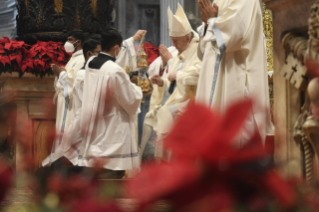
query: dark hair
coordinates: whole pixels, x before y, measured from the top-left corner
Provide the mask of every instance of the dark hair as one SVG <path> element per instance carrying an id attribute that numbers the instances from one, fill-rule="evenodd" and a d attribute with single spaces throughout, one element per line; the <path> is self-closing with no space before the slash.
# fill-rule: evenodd
<path id="1" fill-rule="evenodd" d="M 87 39 L 91 39 L 95 40 L 99 42 L 101 41 L 100 35 L 91 35 L 87 37 Z"/>
<path id="2" fill-rule="evenodd" d="M 77 40 L 81 40 L 82 44 L 82 47 L 85 41 L 85 35 L 82 30 L 73 30 L 68 33 L 68 37 L 71 36 L 72 36 Z"/>
<path id="3" fill-rule="evenodd" d="M 91 51 L 91 52 L 95 51 L 93 50 L 96 49 L 99 44 L 100 46 L 100 42 L 94 39 L 89 39 L 85 41 L 83 45 L 83 53 L 85 57 L 85 59 L 87 59 L 86 56 L 87 52 Z"/>
<path id="4" fill-rule="evenodd" d="M 103 51 L 110 51 L 113 46 L 117 45 L 121 46 L 123 41 L 123 38 L 119 31 L 115 30 L 117 29 L 109 28 L 101 34 L 101 47 Z"/>

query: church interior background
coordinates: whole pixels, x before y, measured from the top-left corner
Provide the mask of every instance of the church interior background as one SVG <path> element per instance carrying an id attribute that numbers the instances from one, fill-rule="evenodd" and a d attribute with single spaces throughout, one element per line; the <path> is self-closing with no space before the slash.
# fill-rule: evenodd
<path id="1" fill-rule="evenodd" d="M 319 164 L 319 129 L 318 114 L 314 113 L 314 108 L 319 107 L 319 75 L 314 75 L 313 66 L 307 66 L 307 61 L 319 61 L 318 54 L 319 24 L 319 0 L 262 0 L 261 5 L 263 13 L 263 20 L 269 77 L 270 100 L 272 119 L 275 125 L 275 132 L 273 139 L 274 153 L 273 157 L 276 165 L 282 176 L 287 177 L 293 176 L 307 181 L 308 184 L 317 189 L 319 180 L 318 168 Z M 47 76 L 43 78 L 37 77 L 30 73 L 25 73 L 21 78 L 18 73 L 13 71 L 12 73 L 1 73 L 0 78 L 0 112 L 17 109 L 24 112 L 16 117 L 12 117 L 12 124 L 28 122 L 32 124 L 32 154 L 34 154 L 39 166 L 48 153 L 45 138 L 55 123 L 55 113 L 48 114 L 42 102 L 51 100 L 54 94 L 53 82 L 55 77 Z M 124 38 L 129 38 L 139 29 L 144 29 L 148 31 L 145 40 L 156 46 L 163 44 L 167 46 L 172 46 L 168 33 L 167 7 L 170 6 L 174 12 L 179 2 L 186 12 L 191 24 L 194 30 L 202 24 L 196 0 L 106 0 L 107 4 L 112 6 L 112 10 L 108 10 L 108 14 L 97 18 L 104 18 L 122 33 Z M 41 0 L 0 0 L 0 37 L 5 36 L 11 39 L 22 37 L 32 43 L 35 37 L 28 37 L 28 34 L 36 33 L 36 39 L 47 39 L 33 28 L 38 22 L 40 15 L 38 14 L 33 17 L 31 12 L 36 8 L 45 6 Z M 0 157 L 6 157 L 16 172 L 24 176 L 22 171 L 25 164 L 22 151 L 24 151 L 17 141 L 17 137 L 12 132 L 12 127 L 2 125 L 2 140 L 12 141 L 10 145 L 0 146 Z M 21 195 L 18 199 L 10 200 L 1 205 L 6 211 L 17 201 L 19 206 L 29 201 L 29 191 L 14 190 L 10 198 Z M 79 15 L 61 10 L 55 17 L 71 17 L 75 19 Z M 73 8 L 71 1 L 59 0 L 53 0 L 54 3 L 64 2 L 63 8 Z M 93 29 L 82 24 L 86 31 L 94 30 L 98 31 L 104 27 L 98 26 Z M 51 34 L 48 39 L 65 39 L 62 34 L 55 37 Z M 18 13 L 33 18 L 29 19 L 17 18 Z M 18 11 L 16 5 L 28 3 Z M 43 20 L 42 31 L 48 32 L 45 24 Z M 57 31 L 64 31 L 56 21 Z M 16 187 L 23 183 L 21 179 L 16 183 Z M 84 1 L 73 1 L 82 4 Z M 8 95 L 8 91 L 14 95 Z M 165 206 L 158 204 L 160 208 Z"/>

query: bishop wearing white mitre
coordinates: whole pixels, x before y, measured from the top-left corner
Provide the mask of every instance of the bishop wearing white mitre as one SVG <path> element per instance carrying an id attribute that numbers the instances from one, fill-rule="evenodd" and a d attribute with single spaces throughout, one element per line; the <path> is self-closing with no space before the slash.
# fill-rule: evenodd
<path id="1" fill-rule="evenodd" d="M 159 158 L 164 158 L 163 143 L 163 139 L 171 129 L 175 117 L 180 114 L 185 110 L 190 98 L 191 90 L 191 86 L 196 86 L 201 65 L 201 61 L 197 58 L 197 50 L 199 39 L 198 34 L 192 30 L 191 26 L 181 5 L 179 5 L 175 15 L 172 12 L 168 7 L 169 34 L 174 46 L 178 51 L 178 55 L 174 59 L 165 46 L 160 46 L 160 50 L 163 61 L 167 60 L 167 63 L 164 71 L 169 73 L 163 80 L 160 76 L 156 75 L 151 78 L 152 83 L 155 84 L 151 100 L 152 109 L 146 116 L 144 123 L 141 150 L 141 156 L 150 137 L 153 128 L 157 135 L 157 143 L 155 156 Z M 168 61 L 167 57 L 171 57 Z"/>
<path id="2" fill-rule="evenodd" d="M 225 110 L 231 103 L 249 98 L 253 98 L 253 108 L 237 140 L 239 144 L 243 145 L 253 134 L 257 129 L 264 142 L 267 133 L 272 131 L 272 125 L 269 114 L 269 95 L 266 54 L 263 37 L 262 13 L 259 0 L 215 0 L 212 6 L 209 0 L 199 0 L 199 6 L 203 22 L 203 26 L 199 27 L 200 42 L 198 56 L 203 62 L 198 84 L 196 99 L 197 102 L 205 104 L 215 109 Z"/>

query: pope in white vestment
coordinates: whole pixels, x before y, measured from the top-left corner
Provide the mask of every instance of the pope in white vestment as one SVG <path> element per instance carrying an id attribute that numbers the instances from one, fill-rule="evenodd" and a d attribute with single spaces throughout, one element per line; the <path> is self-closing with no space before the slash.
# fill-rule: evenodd
<path id="1" fill-rule="evenodd" d="M 200 27 L 198 31 L 200 35 L 200 43 L 198 51 L 199 58 L 203 61 L 201 69 L 196 97 L 197 102 L 205 104 L 215 109 L 225 110 L 231 103 L 249 98 L 253 99 L 253 109 L 242 130 L 241 136 L 238 136 L 238 142 L 244 144 L 254 132 L 255 129 L 258 130 L 264 142 L 266 136 L 266 132 L 272 132 L 272 124 L 270 120 L 269 110 L 269 95 L 266 54 L 263 37 L 262 13 L 259 0 L 215 0 L 213 8 L 218 8 L 218 14 L 214 17 L 210 17 L 207 22 L 207 27 L 205 23 Z M 199 3 L 201 10 L 207 9 L 206 0 L 200 0 Z"/>
<path id="2" fill-rule="evenodd" d="M 170 36 L 179 53 L 173 58 L 169 60 L 164 71 L 169 73 L 164 77 L 162 86 L 155 85 L 154 88 L 151 100 L 151 109 L 147 115 L 144 122 L 142 143 L 141 148 L 141 154 L 142 154 L 153 129 L 157 135 L 156 151 L 155 156 L 161 158 L 163 157 L 163 140 L 170 130 L 174 122 L 174 118 L 184 112 L 189 102 L 191 91 L 191 86 L 197 86 L 198 77 L 201 66 L 201 62 L 197 56 L 197 51 L 199 40 L 198 34 L 193 31 L 184 11 L 181 5 L 179 5 L 175 16 L 168 7 L 169 28 Z M 189 36 L 189 42 L 182 45 L 178 43 L 186 37 Z M 176 74 L 176 81 L 170 81 L 169 79 L 171 74 Z M 181 51 L 181 46 L 185 48 Z M 152 79 L 153 82 L 154 77 L 159 77 L 155 75 Z"/>

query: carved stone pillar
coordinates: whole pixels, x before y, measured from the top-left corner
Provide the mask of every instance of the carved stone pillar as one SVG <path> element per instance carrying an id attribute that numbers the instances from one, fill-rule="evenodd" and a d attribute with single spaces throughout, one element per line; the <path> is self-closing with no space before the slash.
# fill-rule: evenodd
<path id="1" fill-rule="evenodd" d="M 273 17 L 274 45 L 274 74 L 273 78 L 274 88 L 274 120 L 276 129 L 275 136 L 275 160 L 285 175 L 291 175 L 302 176 L 301 152 L 293 137 L 294 126 L 300 113 L 302 101 L 301 100 L 301 93 L 280 74 L 280 71 L 285 64 L 286 59 L 285 51 L 281 43 L 281 35 L 285 32 L 293 30 L 303 34 L 307 34 L 308 20 L 310 13 L 310 9 L 315 0 L 262 0 L 266 3 L 266 7 L 272 11 Z"/>

